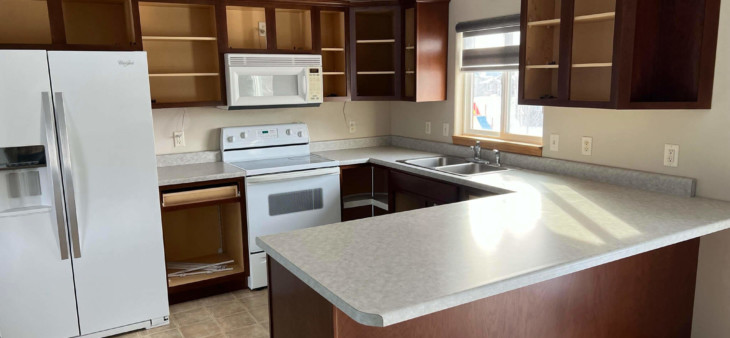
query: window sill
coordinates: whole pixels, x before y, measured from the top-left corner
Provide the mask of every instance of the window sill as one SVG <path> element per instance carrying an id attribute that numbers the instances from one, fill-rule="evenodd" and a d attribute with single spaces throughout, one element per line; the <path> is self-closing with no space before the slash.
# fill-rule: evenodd
<path id="1" fill-rule="evenodd" d="M 520 142 L 510 141 L 500 139 L 469 135 L 452 136 L 452 144 L 467 146 L 473 146 L 477 140 L 480 141 L 482 148 L 495 149 L 502 151 L 519 154 L 541 157 L 543 146 L 541 145 Z"/>

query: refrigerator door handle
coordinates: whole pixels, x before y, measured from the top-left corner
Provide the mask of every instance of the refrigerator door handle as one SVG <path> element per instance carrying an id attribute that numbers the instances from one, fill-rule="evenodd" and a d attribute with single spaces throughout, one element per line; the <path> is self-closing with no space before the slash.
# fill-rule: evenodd
<path id="1" fill-rule="evenodd" d="M 58 154 L 55 121 L 53 113 L 51 96 L 50 92 L 42 92 L 42 108 L 44 116 L 44 123 L 46 136 L 49 168 L 51 172 L 54 196 L 54 203 L 61 256 L 61 260 L 65 260 L 69 259 L 69 253 L 68 240 L 66 230 L 66 221 L 64 209 L 63 191 L 61 173 L 58 161 Z"/>
<path id="2" fill-rule="evenodd" d="M 69 223 L 69 228 L 72 240 L 73 258 L 81 258 L 80 239 L 73 178 L 73 170 L 71 158 L 70 148 L 63 94 L 62 92 L 57 92 L 53 94 L 55 98 L 54 102 L 58 119 L 57 123 L 59 136 L 59 142 L 61 149 L 61 160 L 63 168 L 63 180 Z"/>

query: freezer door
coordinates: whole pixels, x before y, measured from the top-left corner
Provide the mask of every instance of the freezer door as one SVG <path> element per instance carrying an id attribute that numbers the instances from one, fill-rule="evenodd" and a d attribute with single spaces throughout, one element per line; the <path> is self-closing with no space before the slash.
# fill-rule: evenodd
<path id="1" fill-rule="evenodd" d="M 169 315 L 161 222 L 147 64 L 145 52 L 58 52 L 48 52 L 50 71 L 56 109 L 74 269 L 81 334 L 88 334 Z"/>
<path id="2" fill-rule="evenodd" d="M 0 337 L 69 337 L 79 335 L 74 286 L 64 211 L 58 159 L 56 148 L 54 121 L 46 51 L 10 51 L 0 51 L 0 163 L 17 163 L 32 159 L 39 160 L 45 151 L 45 165 L 35 164 L 13 169 L 0 169 Z M 42 145 L 43 152 L 27 151 Z"/>

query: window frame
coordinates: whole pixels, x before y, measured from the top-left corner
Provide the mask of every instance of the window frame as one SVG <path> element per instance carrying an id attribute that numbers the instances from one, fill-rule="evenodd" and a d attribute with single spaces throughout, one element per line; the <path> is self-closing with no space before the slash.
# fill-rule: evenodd
<path id="1" fill-rule="evenodd" d="M 500 131 L 488 131 L 472 128 L 473 80 L 473 74 L 477 72 L 490 70 L 478 70 L 470 71 L 461 69 L 461 65 L 457 65 L 457 70 L 456 79 L 462 78 L 462 101 L 462 135 L 469 136 L 484 137 L 508 141 L 542 145 L 543 141 L 543 137 L 509 133 L 510 113 L 510 101 L 511 97 L 509 88 L 512 83 L 510 72 L 517 72 L 517 85 L 519 86 L 519 69 L 495 69 L 491 71 L 502 72 L 502 104 L 500 126 Z M 457 37 L 458 59 L 461 60 L 461 55 L 465 49 L 463 33 L 457 33 Z M 504 45 L 512 45 L 515 41 L 519 46 L 519 40 L 514 41 L 512 35 L 507 35 Z M 543 119 L 544 117 L 544 108 L 543 110 Z"/>
<path id="2" fill-rule="evenodd" d="M 462 71 L 464 79 L 463 103 L 462 110 L 463 130 L 465 135 L 470 135 L 519 142 L 542 145 L 543 137 L 509 133 L 510 99 L 509 86 L 512 85 L 512 80 L 509 74 L 510 70 L 494 70 L 503 72 L 502 81 L 502 104 L 500 126 L 500 131 L 488 131 L 472 128 L 473 78 L 473 72 L 469 71 Z"/>

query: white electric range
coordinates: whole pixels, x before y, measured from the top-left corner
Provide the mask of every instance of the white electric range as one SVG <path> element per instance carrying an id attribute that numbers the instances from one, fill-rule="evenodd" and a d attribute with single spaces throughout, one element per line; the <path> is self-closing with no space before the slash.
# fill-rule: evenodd
<path id="1" fill-rule="evenodd" d="M 261 236 L 339 222 L 341 218 L 340 201 L 340 179 L 339 162 L 310 154 L 308 129 L 304 123 L 221 128 L 221 148 L 223 161 L 246 171 L 246 199 L 250 277 L 248 283 L 251 290 L 267 286 L 266 255 L 256 244 L 255 239 Z"/>

